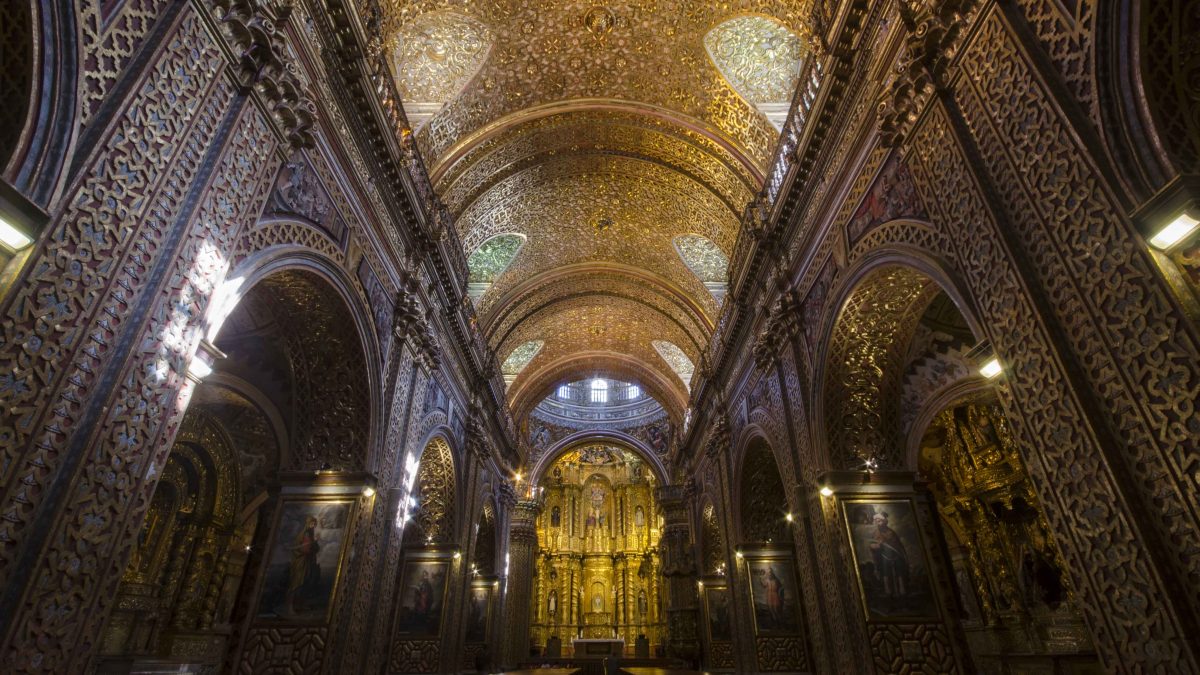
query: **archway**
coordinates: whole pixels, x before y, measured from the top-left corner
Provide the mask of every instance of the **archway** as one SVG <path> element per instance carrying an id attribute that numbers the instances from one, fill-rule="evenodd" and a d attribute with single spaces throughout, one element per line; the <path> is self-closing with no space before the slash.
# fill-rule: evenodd
<path id="1" fill-rule="evenodd" d="M 104 631 L 101 660 L 165 663 L 233 670 L 256 637 L 255 627 L 263 622 L 311 625 L 329 623 L 346 558 L 360 487 L 340 485 L 338 476 L 364 470 L 372 412 L 361 337 L 341 294 L 319 274 L 287 268 L 265 276 L 247 291 L 216 333 L 216 350 L 226 354 L 194 389 L 119 591 L 120 601 Z"/>
<path id="2" fill-rule="evenodd" d="M 1012 668 L 1015 663 L 1049 668 L 1092 662 L 1080 615 L 1067 603 L 1061 564 L 1037 499 L 987 377 L 990 350 L 978 340 L 973 322 L 938 281 L 919 267 L 883 260 L 864 264 L 845 286 L 842 305 L 831 330 L 821 401 L 831 469 L 859 476 L 834 487 L 846 529 L 867 622 L 894 622 L 910 616 L 945 616 L 951 630 L 962 630 L 975 666 L 985 670 Z M 1053 624 L 1074 635 L 1069 649 L 1052 643 Z M 944 569 L 952 576 L 956 597 L 947 596 L 934 578 Z M 1017 634 L 1025 636 L 1020 658 L 1003 653 Z"/>

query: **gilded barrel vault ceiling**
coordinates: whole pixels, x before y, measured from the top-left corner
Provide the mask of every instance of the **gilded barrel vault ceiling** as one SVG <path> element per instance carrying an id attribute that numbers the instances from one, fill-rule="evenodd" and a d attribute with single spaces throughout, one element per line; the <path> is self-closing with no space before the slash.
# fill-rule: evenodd
<path id="1" fill-rule="evenodd" d="M 679 346 L 672 360 L 698 363 L 716 321 L 742 212 L 758 189 L 778 136 L 765 104 L 787 107 L 803 55 L 810 1 L 677 2 L 645 0 L 619 2 L 422 0 L 397 3 L 388 21 L 397 74 L 410 113 L 433 100 L 439 105 L 431 117 L 414 122 L 415 138 L 439 194 L 453 215 L 468 257 L 498 234 L 519 234 L 526 238 L 509 264 L 473 270 L 473 296 L 483 332 L 501 362 L 525 344 L 543 343 L 521 370 L 509 369 L 511 401 L 518 416 L 538 401 L 517 401 L 552 377 L 573 381 L 602 371 L 645 372 L 678 412 L 687 404 L 687 379 L 660 355 L 655 339 Z"/>

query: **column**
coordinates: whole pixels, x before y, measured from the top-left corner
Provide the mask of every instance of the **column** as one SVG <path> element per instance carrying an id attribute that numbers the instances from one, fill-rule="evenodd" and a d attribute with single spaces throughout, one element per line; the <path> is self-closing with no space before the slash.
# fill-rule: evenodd
<path id="1" fill-rule="evenodd" d="M 690 494 L 684 486 L 668 485 L 657 489 L 657 499 L 663 516 L 664 524 L 659 547 L 662 557 L 662 570 L 667 630 L 667 652 L 669 656 L 685 659 L 690 663 L 697 663 L 699 654 L 697 581 L 690 529 L 689 508 Z"/>
<path id="2" fill-rule="evenodd" d="M 530 632 L 532 583 L 537 549 L 536 519 L 540 509 L 540 503 L 530 500 L 519 500 L 513 509 L 510 528 L 507 599 L 506 603 L 508 607 L 503 663 L 514 666 L 520 660 L 528 657 Z"/>

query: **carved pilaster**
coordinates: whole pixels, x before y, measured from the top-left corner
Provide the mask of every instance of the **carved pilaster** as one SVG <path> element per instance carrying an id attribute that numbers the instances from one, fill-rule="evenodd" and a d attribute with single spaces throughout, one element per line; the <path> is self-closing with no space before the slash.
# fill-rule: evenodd
<path id="1" fill-rule="evenodd" d="M 664 523 L 659 549 L 662 559 L 662 575 L 664 579 L 665 609 L 668 631 L 668 655 L 694 662 L 699 657 L 697 574 L 691 536 L 689 508 L 694 493 L 694 484 L 661 486 L 656 492 Z"/>
<path id="2" fill-rule="evenodd" d="M 530 500 L 518 500 L 513 508 L 510 528 L 506 631 L 503 646 L 503 663 L 513 665 L 529 655 L 531 611 L 531 598 L 533 590 L 533 574 L 537 545 L 536 520 L 541 508 L 540 503 Z"/>

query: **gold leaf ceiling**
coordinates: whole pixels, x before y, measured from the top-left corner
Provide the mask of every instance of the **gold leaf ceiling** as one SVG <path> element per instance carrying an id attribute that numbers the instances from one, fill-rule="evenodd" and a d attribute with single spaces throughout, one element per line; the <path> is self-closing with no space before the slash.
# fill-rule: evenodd
<path id="1" fill-rule="evenodd" d="M 692 363 L 698 363 L 720 309 L 717 299 L 680 257 L 675 240 L 688 234 L 708 239 L 728 258 L 736 241 L 740 214 L 758 188 L 778 134 L 770 121 L 726 80 L 713 57 L 735 78 L 766 73 L 780 82 L 756 82 L 754 91 L 777 96 L 794 85 L 792 66 L 778 63 L 782 55 L 795 59 L 794 39 L 804 35 L 811 0 L 706 2 L 655 0 L 600 2 L 569 0 L 394 0 L 388 24 L 396 51 L 397 78 L 408 91 L 459 92 L 416 128 L 416 138 L 439 194 L 454 215 L 467 255 L 495 234 L 514 233 L 527 237 L 516 256 L 476 301 L 483 332 L 500 360 L 534 340 L 544 344 L 508 389 L 515 414 L 524 414 L 558 383 L 604 373 L 639 382 L 677 416 L 686 406 L 688 387 L 653 347 L 654 340 L 672 342 Z M 738 25 L 761 25 L 765 37 L 747 36 Z M 438 44 L 458 37 L 470 44 Z"/>

